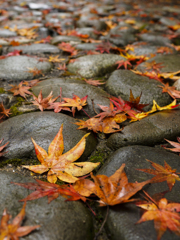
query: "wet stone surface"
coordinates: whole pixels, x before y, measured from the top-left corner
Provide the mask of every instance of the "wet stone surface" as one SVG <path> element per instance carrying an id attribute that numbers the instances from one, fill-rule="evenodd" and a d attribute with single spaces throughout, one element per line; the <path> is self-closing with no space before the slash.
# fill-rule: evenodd
<path id="1" fill-rule="evenodd" d="M 163 148 L 173 148 L 165 139 L 178 142 L 176 137 L 180 137 L 180 106 L 167 110 L 157 111 L 136 122 L 131 122 L 132 115 L 137 113 L 151 111 L 154 99 L 161 108 L 171 103 L 176 99 L 179 104 L 180 92 L 180 29 L 179 20 L 180 6 L 175 0 L 170 3 L 159 1 L 120 1 L 110 0 L 99 1 L 91 0 L 77 1 L 39 0 L 34 2 L 17 0 L 18 1 L 1 1 L 0 20 L 0 140 L 3 140 L 0 146 L 0 214 L 6 207 L 13 218 L 18 214 L 23 204 L 19 200 L 24 198 L 33 191 L 14 185 L 10 182 L 33 183 L 38 179 L 47 182 L 47 173 L 37 174 L 26 169 L 21 165 L 40 165 L 31 138 L 47 152 L 50 144 L 63 124 L 64 154 L 75 146 L 86 133 L 90 133 L 86 140 L 85 151 L 77 162 L 100 162 L 100 166 L 94 170 L 94 175 L 101 174 L 112 176 L 125 162 L 125 169 L 129 182 L 141 182 L 154 176 L 137 170 L 152 167 L 146 158 L 164 167 L 164 161 L 179 173 L 180 169 L 180 156 Z M 62 195 L 49 204 L 46 197 L 27 202 L 25 219 L 22 225 L 42 225 L 39 229 L 21 238 L 29 240 L 73 240 L 136 240 L 157 239 L 157 234 L 152 221 L 136 224 L 142 215 L 142 211 L 133 203 L 120 204 L 110 207 L 105 226 L 99 236 L 95 237 L 101 226 L 106 213 L 106 207 L 99 207 L 95 201 L 88 201 L 89 207 L 81 201 L 67 201 Z M 167 182 L 147 184 L 143 189 L 151 195 L 168 190 Z M 180 182 L 176 181 L 171 192 L 166 192 L 165 197 L 170 201 L 179 202 L 180 196 Z M 180 238 L 173 232 L 166 231 L 160 240 L 175 240 Z M 127 118 L 123 123 L 117 112 L 126 114 Z M 100 132 L 99 124 L 111 133 Z M 134 197 L 142 198 L 143 191 L 139 191 Z M 1 146 L 9 142 L 2 151 L 5 155 L 1 156 Z M 53 103 L 59 106 L 55 111 Z M 87 95 L 87 103 L 82 101 Z M 149 104 L 141 109 L 141 104 Z M 67 184 L 58 180 L 57 184 Z M 120 103 L 113 104 L 114 99 Z M 91 209 L 96 212 L 96 216 L 92 213 Z M 79 154 L 73 151 L 73 156 Z M 99 112 L 101 117 L 96 117 Z M 117 127 L 122 129 L 117 131 Z"/>

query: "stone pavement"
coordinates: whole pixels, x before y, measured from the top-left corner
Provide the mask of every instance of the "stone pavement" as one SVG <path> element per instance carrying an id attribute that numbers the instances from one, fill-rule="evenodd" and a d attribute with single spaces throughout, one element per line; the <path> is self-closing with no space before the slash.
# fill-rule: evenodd
<path id="1" fill-rule="evenodd" d="M 33 97 L 29 94 L 25 99 L 10 92 L 11 85 L 18 85 L 21 81 L 28 82 L 34 79 L 40 79 L 38 83 L 31 88 L 32 93 L 37 97 L 42 89 L 43 97 L 47 97 L 52 90 L 54 98 L 58 96 L 72 98 L 73 94 L 82 98 L 88 95 L 87 104 L 84 109 L 90 118 L 101 112 L 99 105 L 109 106 L 109 96 L 120 97 L 125 101 L 129 100 L 131 89 L 135 98 L 141 95 L 140 104 L 149 104 L 143 109 L 148 112 L 152 107 L 154 99 L 161 107 L 172 103 L 173 99 L 167 92 L 162 92 L 163 83 L 156 78 L 161 73 L 172 73 L 164 78 L 164 83 L 168 83 L 180 91 L 180 80 L 178 76 L 180 69 L 180 22 L 179 18 L 180 10 L 180 5 L 161 4 L 157 5 L 139 1 L 138 4 L 132 2 L 107 0 L 103 1 L 75 1 L 39 0 L 35 2 L 18 0 L 16 1 L 0 1 L 0 99 L 6 109 L 10 109 L 11 114 L 0 123 L 0 139 L 4 139 L 3 143 L 9 142 L 6 148 L 7 153 L 1 157 L 0 186 L 1 191 L 0 200 L 0 214 L 5 207 L 15 217 L 22 207 L 22 203 L 18 201 L 28 195 L 30 191 L 13 185 L 9 182 L 33 182 L 35 178 L 46 179 L 46 175 L 39 176 L 23 169 L 21 165 L 38 164 L 31 137 L 42 147 L 47 150 L 49 145 L 54 138 L 63 122 L 64 152 L 71 150 L 87 131 L 78 129 L 74 123 L 80 120 L 88 119 L 83 111 L 76 111 L 74 119 L 71 112 L 63 111 L 59 113 L 49 110 L 40 111 L 38 107 L 32 104 Z M 150 164 L 146 158 L 163 166 L 165 160 L 172 168 L 180 172 L 180 157 L 175 153 L 166 150 L 160 145 L 167 145 L 166 139 L 175 141 L 180 134 L 180 107 L 175 109 L 157 112 L 139 121 L 122 123 L 123 131 L 109 134 L 91 132 L 87 140 L 85 151 L 80 159 L 84 161 L 101 162 L 101 166 L 94 174 L 103 174 L 110 176 L 125 162 L 125 171 L 130 182 L 140 182 L 149 179 L 151 175 L 136 171 L 137 168 L 149 168 Z M 40 224 L 41 228 L 22 238 L 29 240 L 66 240 L 70 239 L 83 240 L 92 240 L 99 229 L 105 214 L 105 210 L 92 203 L 92 208 L 99 212 L 95 218 L 86 205 L 79 201 L 73 202 L 65 202 L 63 197 L 58 197 L 48 205 L 46 197 L 28 202 L 26 208 L 26 218 L 23 225 L 33 225 Z M 105 228 L 102 233 L 98 236 L 97 240 L 137 240 L 156 239 L 156 233 L 152 220 L 138 225 L 134 224 L 140 219 L 141 211 L 133 203 L 115 205 L 110 208 Z M 167 182 L 147 185 L 145 189 L 150 195 L 167 190 Z M 179 202 L 180 196 L 180 183 L 176 182 L 172 190 L 165 195 L 168 200 Z M 177 235 L 166 231 L 161 240 L 170 240 L 180 239 Z M 87 83 L 88 79 L 100 80 L 105 84 L 97 86 L 93 86 Z M 132 65 L 118 67 L 117 60 L 122 62 L 128 60 Z M 153 76 L 139 75 L 129 69 L 146 73 L 157 73 Z"/>

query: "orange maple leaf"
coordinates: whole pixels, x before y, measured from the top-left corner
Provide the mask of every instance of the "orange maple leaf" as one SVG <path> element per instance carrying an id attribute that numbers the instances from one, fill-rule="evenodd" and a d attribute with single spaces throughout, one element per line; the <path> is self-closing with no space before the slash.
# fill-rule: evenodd
<path id="1" fill-rule="evenodd" d="M 137 169 L 137 170 L 145 172 L 156 176 L 151 179 L 151 182 L 155 183 L 156 182 L 160 182 L 167 181 L 169 188 L 171 192 L 173 186 L 174 186 L 176 180 L 180 181 L 180 177 L 176 174 L 180 174 L 180 173 L 176 173 L 176 169 L 172 169 L 164 160 L 164 167 L 160 165 L 149 160 L 146 160 L 151 163 L 151 165 L 156 169 Z"/>
<path id="2" fill-rule="evenodd" d="M 40 71 L 39 69 L 35 67 L 36 68 L 27 68 L 30 70 L 26 72 L 33 73 L 33 77 L 37 75 L 43 75 L 44 76 L 44 74 L 43 74 L 41 69 Z"/>
<path id="3" fill-rule="evenodd" d="M 144 203 L 136 203 L 137 206 L 142 208 L 146 210 L 146 212 L 145 212 L 137 223 L 141 223 L 147 221 L 154 220 L 154 226 L 157 233 L 157 240 L 160 240 L 162 236 L 165 232 L 167 229 L 171 231 L 176 233 L 179 237 L 180 235 L 180 214 L 177 213 L 180 211 L 180 203 L 168 203 L 167 199 L 163 198 L 161 199 L 157 202 L 153 199 L 146 193 L 146 195 L 151 200 Z"/>
<path id="4" fill-rule="evenodd" d="M 6 209 L 4 210 L 3 215 L 1 219 L 0 230 L 0 239 L 2 240 L 9 239 L 7 240 L 14 239 L 19 240 L 19 237 L 21 237 L 25 236 L 31 232 L 32 231 L 40 227 L 40 225 L 30 226 L 23 226 L 25 227 L 20 226 L 22 221 L 23 221 L 25 214 L 25 212 L 26 202 L 25 202 L 19 214 L 14 218 L 10 224 L 8 224 L 8 223 L 12 216 L 8 214 Z"/>
<path id="5" fill-rule="evenodd" d="M 12 113 L 10 113 L 10 109 L 5 109 L 4 105 L 2 104 L 4 103 L 0 103 L 0 119 L 6 116 L 6 117 L 10 117 L 8 116 Z"/>
<path id="6" fill-rule="evenodd" d="M 128 179 L 124 170 L 125 164 L 122 164 L 122 165 L 112 176 L 108 177 L 104 175 L 99 175 L 93 176 L 92 172 L 91 175 L 92 179 L 93 178 L 95 184 L 95 188 L 94 193 L 101 199 L 98 201 L 100 204 L 100 206 L 114 205 L 127 202 L 131 202 L 135 200 L 136 199 L 130 199 L 130 198 L 143 188 L 145 185 L 149 183 L 149 180 L 139 183 L 128 183 Z"/>
<path id="7" fill-rule="evenodd" d="M 54 101 L 56 101 L 59 96 L 54 99 L 51 98 L 53 98 L 52 94 L 52 90 L 50 93 L 46 98 L 43 98 L 42 94 L 42 90 L 40 90 L 40 92 L 37 98 L 33 93 L 33 95 L 34 101 L 30 101 L 35 105 L 38 106 L 41 111 L 43 111 L 43 109 L 47 109 Z"/>
<path id="8" fill-rule="evenodd" d="M 28 86 L 23 86 L 24 82 L 22 81 L 17 85 L 11 85 L 11 84 L 9 85 L 13 87 L 9 90 L 9 91 L 15 94 L 14 95 L 14 96 L 19 95 L 20 95 L 26 99 L 26 94 L 32 95 L 32 93 L 28 90 L 32 87 Z"/>
<path id="9" fill-rule="evenodd" d="M 62 134 L 63 126 L 62 124 L 59 131 L 50 145 L 48 151 L 48 153 L 41 147 L 37 145 L 35 141 L 32 138 L 32 141 L 34 145 L 36 154 L 38 159 L 41 163 L 41 165 L 27 166 L 22 166 L 36 173 L 43 174 L 41 173 L 48 172 L 47 179 L 50 183 L 54 183 L 58 180 L 56 179 L 58 178 L 63 181 L 67 182 L 72 183 L 76 182 L 79 179 L 76 177 L 85 175 L 90 172 L 101 163 L 81 162 L 72 163 L 75 161 L 83 154 L 85 148 L 86 138 L 87 136 L 88 138 L 89 133 L 85 135 L 84 136 L 77 144 L 77 145 L 70 150 L 64 154 L 62 155 L 64 149 L 63 136 Z"/>
<path id="10" fill-rule="evenodd" d="M 72 107 L 73 118 L 75 114 L 75 108 L 76 110 L 76 107 L 79 112 L 83 107 L 83 106 L 87 105 L 87 102 L 86 102 L 88 95 L 84 96 L 86 97 L 81 98 L 74 94 L 73 93 L 73 97 L 72 99 L 70 98 L 63 98 L 65 102 L 59 103 L 59 107 Z"/>
<path id="11" fill-rule="evenodd" d="M 165 86 L 157 86 L 162 88 L 162 93 L 167 92 L 173 99 L 180 98 L 180 91 L 176 90 L 176 87 L 174 86 L 169 86 L 169 83 L 165 83 L 167 84 L 162 84 Z"/>
<path id="12" fill-rule="evenodd" d="M 125 69 L 128 69 L 129 68 L 128 65 L 131 66 L 133 65 L 128 61 L 130 60 L 119 60 L 121 61 L 117 61 L 116 64 L 118 64 L 117 69 L 118 69 L 122 66 L 124 66 Z"/>

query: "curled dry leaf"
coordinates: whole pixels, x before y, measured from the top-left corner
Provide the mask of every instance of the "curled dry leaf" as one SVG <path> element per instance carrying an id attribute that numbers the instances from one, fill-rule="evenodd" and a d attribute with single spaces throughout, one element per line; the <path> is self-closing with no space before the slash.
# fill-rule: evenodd
<path id="1" fill-rule="evenodd" d="M 62 132 L 63 128 L 63 124 L 59 131 L 54 139 L 50 145 L 48 151 L 48 153 L 41 147 L 37 145 L 35 141 L 32 139 L 35 149 L 36 154 L 38 159 L 41 163 L 41 165 L 27 166 L 22 166 L 36 173 L 43 174 L 41 173 L 48 172 L 47 178 L 50 183 L 54 183 L 56 182 L 58 178 L 63 181 L 67 182 L 72 183 L 76 182 L 78 180 L 77 176 L 83 176 L 90 172 L 101 163 L 82 162 L 74 163 L 72 162 L 76 161 L 83 153 L 85 148 L 86 138 L 87 136 L 88 138 L 89 133 L 84 136 L 77 144 L 77 145 L 70 150 L 64 154 L 62 155 L 64 148 L 63 137 Z"/>
<path id="2" fill-rule="evenodd" d="M 8 214 L 6 209 L 4 210 L 3 215 L 1 219 L 0 232 L 0 240 L 6 240 L 4 239 L 11 240 L 19 240 L 19 237 L 22 237 L 27 235 L 34 230 L 40 227 L 40 225 L 30 226 L 20 226 L 24 218 L 25 214 L 25 212 L 26 202 L 25 202 L 19 214 L 14 218 L 10 224 L 8 224 L 9 221 L 11 217 L 12 216 Z"/>

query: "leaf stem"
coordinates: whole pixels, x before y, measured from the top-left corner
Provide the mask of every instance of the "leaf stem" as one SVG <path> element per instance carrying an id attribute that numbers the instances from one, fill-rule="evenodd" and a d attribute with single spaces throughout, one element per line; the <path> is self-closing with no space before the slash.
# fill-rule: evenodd
<path id="1" fill-rule="evenodd" d="M 101 227 L 96 235 L 95 234 L 94 240 L 97 240 L 97 238 L 100 234 L 101 233 L 104 226 L 107 220 L 108 215 L 109 211 L 109 205 L 107 205 L 107 208 L 106 215 L 102 224 Z"/>

